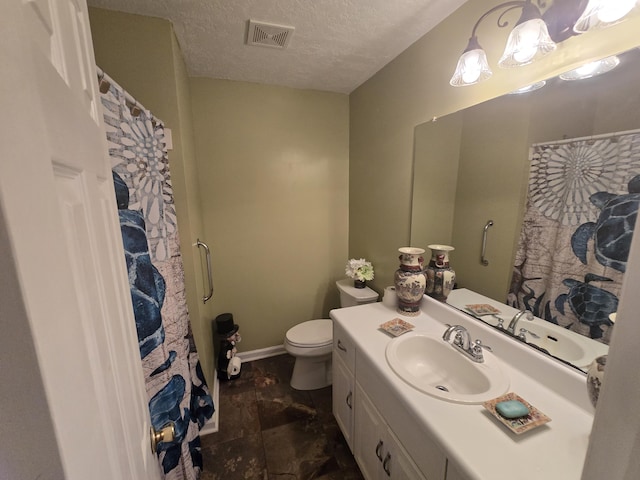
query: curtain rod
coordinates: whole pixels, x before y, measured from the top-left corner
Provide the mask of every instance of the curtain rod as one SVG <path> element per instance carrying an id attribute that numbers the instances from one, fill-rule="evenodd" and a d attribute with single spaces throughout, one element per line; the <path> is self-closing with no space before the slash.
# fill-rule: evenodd
<path id="1" fill-rule="evenodd" d="M 100 93 L 106 93 L 111 85 L 121 90 L 125 96 L 125 101 L 130 110 L 132 115 L 137 117 L 143 109 L 150 115 L 152 122 L 161 123 L 163 122 L 159 119 L 140 103 L 128 92 L 119 84 L 114 80 L 102 69 L 96 65 Z"/>
<path id="2" fill-rule="evenodd" d="M 640 129 L 639 129 L 625 131 L 600 134 L 590 136 L 586 136 L 575 138 L 571 138 L 552 141 L 542 142 L 536 143 L 531 145 L 531 148 L 542 146 L 547 146 L 562 145 L 574 142 L 583 141 L 604 139 L 606 138 L 624 136 L 622 135 L 636 134 L 640 133 Z"/>

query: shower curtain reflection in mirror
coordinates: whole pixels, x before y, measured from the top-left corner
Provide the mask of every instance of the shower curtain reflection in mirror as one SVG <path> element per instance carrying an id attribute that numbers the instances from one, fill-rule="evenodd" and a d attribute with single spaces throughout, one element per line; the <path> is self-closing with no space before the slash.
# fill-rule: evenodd
<path id="1" fill-rule="evenodd" d="M 613 324 L 609 316 L 616 312 L 622 282 L 640 201 L 640 131 L 631 131 L 534 145 L 530 150 L 531 165 L 527 202 L 514 264 L 508 302 L 511 306 L 532 311 L 536 316 L 601 342 L 608 344 Z"/>

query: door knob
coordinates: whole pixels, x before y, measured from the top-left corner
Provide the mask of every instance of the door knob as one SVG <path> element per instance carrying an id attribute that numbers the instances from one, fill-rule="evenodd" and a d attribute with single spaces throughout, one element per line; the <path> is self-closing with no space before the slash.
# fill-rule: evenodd
<path id="1" fill-rule="evenodd" d="M 157 447 L 160 442 L 173 442 L 175 435 L 175 429 L 174 424 L 175 423 L 171 422 L 166 425 L 159 431 L 156 431 L 152 426 L 150 429 L 151 451 L 155 454 L 157 451 Z"/>

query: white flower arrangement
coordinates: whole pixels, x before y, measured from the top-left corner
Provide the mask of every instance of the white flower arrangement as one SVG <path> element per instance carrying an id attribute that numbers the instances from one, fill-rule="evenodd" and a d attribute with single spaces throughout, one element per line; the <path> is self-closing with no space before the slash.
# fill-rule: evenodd
<path id="1" fill-rule="evenodd" d="M 361 281 L 368 281 L 373 280 L 374 276 L 374 271 L 373 267 L 371 263 L 362 258 L 360 259 L 351 259 L 347 262 L 345 272 L 347 276 L 356 280 Z"/>

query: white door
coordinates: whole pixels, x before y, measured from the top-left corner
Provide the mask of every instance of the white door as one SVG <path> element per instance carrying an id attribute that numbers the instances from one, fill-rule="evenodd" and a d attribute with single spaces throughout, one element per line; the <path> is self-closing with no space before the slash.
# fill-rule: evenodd
<path id="1" fill-rule="evenodd" d="M 17 365 L 24 354 L 24 375 L 36 377 L 32 384 L 45 391 L 23 391 L 1 384 L 0 406 L 21 404 L 11 400 L 10 396 L 44 395 L 53 432 L 31 432 L 3 430 L 3 437 L 16 436 L 12 448 L 19 457 L 21 443 L 28 434 L 51 436 L 66 480 L 160 479 L 158 463 L 149 446 L 149 416 L 114 197 L 112 179 L 96 85 L 94 60 L 85 0 L 3 0 L 0 20 L 0 179 L 0 254 L 11 267 L 1 273 L 18 294 L 9 299 L 3 288 L 0 301 L 15 307 L 0 320 L 3 324 L 29 326 L 0 333 L 32 347 L 36 355 L 29 356 L 27 347 L 17 351 L 6 365 Z M 11 469 L 11 460 L 0 454 L 0 477 Z M 45 470 L 38 478 L 51 478 Z"/>

